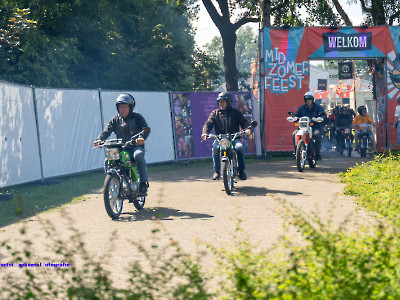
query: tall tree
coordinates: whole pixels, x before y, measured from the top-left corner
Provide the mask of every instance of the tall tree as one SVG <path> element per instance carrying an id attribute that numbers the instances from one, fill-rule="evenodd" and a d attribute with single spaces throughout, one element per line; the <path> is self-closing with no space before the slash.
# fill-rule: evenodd
<path id="1" fill-rule="evenodd" d="M 218 8 L 212 0 L 202 0 L 203 3 L 208 13 L 221 34 L 224 52 L 224 67 L 226 86 L 228 91 L 234 91 L 238 90 L 238 77 L 236 63 L 235 47 L 237 38 L 236 31 L 242 26 L 250 22 L 258 22 L 259 20 L 257 6 L 255 0 L 247 1 L 237 0 L 239 1 L 217 0 Z M 237 20 L 231 21 L 233 14 L 239 9 L 245 9 L 242 13 L 237 16 Z"/>
<path id="2" fill-rule="evenodd" d="M 237 66 L 238 76 L 238 80 L 241 86 L 245 87 L 246 80 L 250 77 L 252 61 L 257 59 L 258 49 L 257 36 L 253 31 L 250 26 L 243 26 L 238 30 L 237 35 L 236 49 L 235 50 Z M 222 69 L 223 69 L 223 61 L 224 53 L 221 36 L 215 36 L 210 43 L 206 44 L 205 47 L 208 53 L 213 53 L 216 57 Z"/>

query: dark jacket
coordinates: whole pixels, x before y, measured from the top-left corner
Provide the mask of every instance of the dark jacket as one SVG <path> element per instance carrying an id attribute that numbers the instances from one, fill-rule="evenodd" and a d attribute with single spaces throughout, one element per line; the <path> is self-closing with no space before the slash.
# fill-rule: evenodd
<path id="1" fill-rule="evenodd" d="M 325 124 L 327 120 L 325 111 L 322 106 L 316 103 L 314 103 L 311 109 L 308 108 L 306 104 L 301 105 L 297 111 L 294 115 L 296 117 L 302 117 L 306 116 L 310 118 L 315 117 L 322 116 L 324 119 L 324 121 L 320 123 L 316 122 L 314 122 L 313 128 L 320 128 Z"/>
<path id="2" fill-rule="evenodd" d="M 207 120 L 204 125 L 202 133 L 207 134 L 214 128 L 216 134 L 237 133 L 240 129 L 239 124 L 243 130 L 244 129 L 250 126 L 250 122 L 244 116 L 240 111 L 234 108 L 229 107 L 225 110 L 217 109 L 212 112 Z"/>
<path id="3" fill-rule="evenodd" d="M 335 119 L 334 124 L 335 128 L 350 128 L 353 120 L 351 115 L 349 114 L 345 115 L 339 114 Z"/>
<path id="4" fill-rule="evenodd" d="M 107 125 L 102 133 L 98 136 L 98 140 L 104 141 L 110 136 L 113 131 L 118 139 L 122 139 L 123 143 L 128 141 L 135 135 L 142 131 L 144 127 L 148 127 L 146 122 L 142 115 L 138 114 L 139 113 L 132 112 L 124 119 L 119 114 L 113 117 Z M 147 139 L 148 134 L 143 136 L 144 139 Z"/>

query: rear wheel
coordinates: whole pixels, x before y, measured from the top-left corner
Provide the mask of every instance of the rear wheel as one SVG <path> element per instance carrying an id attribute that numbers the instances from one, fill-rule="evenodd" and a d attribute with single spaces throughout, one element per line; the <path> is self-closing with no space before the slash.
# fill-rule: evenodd
<path id="1" fill-rule="evenodd" d="M 230 160 L 229 159 L 227 160 L 222 162 L 221 166 L 223 179 L 225 190 L 225 192 L 229 195 L 231 194 L 234 187 L 233 168 L 233 167 Z"/>
<path id="2" fill-rule="evenodd" d="M 146 196 L 140 196 L 142 197 L 138 197 L 132 201 L 134 202 L 133 203 L 136 209 L 139 210 L 140 210 L 144 208 Z"/>
<path id="3" fill-rule="evenodd" d="M 300 140 L 297 146 L 296 151 L 296 156 L 297 168 L 299 172 L 302 172 L 304 170 L 306 157 L 307 156 L 306 149 L 304 141 Z"/>
<path id="4" fill-rule="evenodd" d="M 309 144 L 310 156 L 309 154 L 308 163 L 310 168 L 315 168 L 317 164 L 316 155 L 316 147 L 314 142 Z"/>
<path id="5" fill-rule="evenodd" d="M 104 184 L 103 192 L 104 196 L 104 203 L 106 210 L 107 214 L 113 219 L 118 218 L 122 211 L 123 203 L 123 198 L 119 197 L 120 184 L 120 180 L 118 176 L 114 174 L 107 174 Z"/>
<path id="6" fill-rule="evenodd" d="M 363 137 L 362 140 L 361 153 L 361 157 L 366 157 L 366 153 L 368 145 L 367 144 L 367 137 Z"/>

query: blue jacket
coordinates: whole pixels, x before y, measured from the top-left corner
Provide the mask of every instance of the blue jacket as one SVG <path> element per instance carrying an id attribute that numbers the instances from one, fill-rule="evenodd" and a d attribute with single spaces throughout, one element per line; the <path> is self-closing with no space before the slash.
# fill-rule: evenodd
<path id="1" fill-rule="evenodd" d="M 294 115 L 296 117 L 302 117 L 306 116 L 310 118 L 315 117 L 322 116 L 324 119 L 324 121 L 320 123 L 316 122 L 314 122 L 313 128 L 320 128 L 325 124 L 327 120 L 325 111 L 322 106 L 314 102 L 312 107 L 309 110 L 306 104 L 301 105 L 297 111 Z"/>

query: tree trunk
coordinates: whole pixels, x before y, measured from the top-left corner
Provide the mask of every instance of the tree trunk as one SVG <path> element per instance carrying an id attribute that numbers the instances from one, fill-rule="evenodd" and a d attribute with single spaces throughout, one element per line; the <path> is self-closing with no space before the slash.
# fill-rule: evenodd
<path id="1" fill-rule="evenodd" d="M 221 29 L 220 30 L 223 43 L 224 55 L 224 65 L 225 75 L 226 87 L 227 91 L 238 91 L 238 78 L 236 66 L 236 60 L 235 47 L 237 38 L 236 33 L 233 29 L 227 28 Z"/>
<path id="2" fill-rule="evenodd" d="M 271 17 L 270 19 L 271 13 L 271 1 L 269 0 L 261 0 L 260 2 L 261 14 L 262 18 L 261 23 L 261 28 L 268 27 L 272 26 L 271 25 Z"/>

